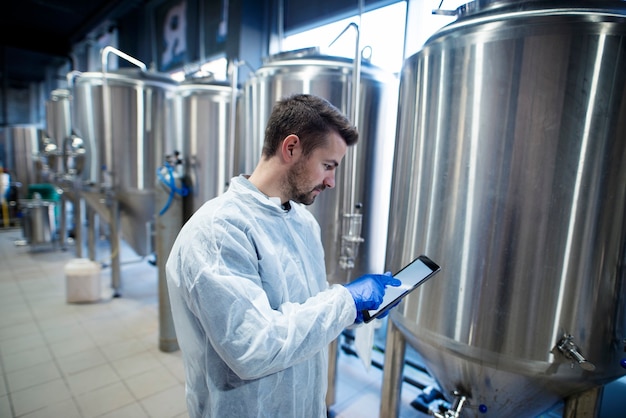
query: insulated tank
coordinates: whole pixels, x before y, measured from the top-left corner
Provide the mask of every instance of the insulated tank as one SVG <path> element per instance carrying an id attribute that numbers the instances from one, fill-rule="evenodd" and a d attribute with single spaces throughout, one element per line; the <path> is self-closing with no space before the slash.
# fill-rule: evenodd
<path id="1" fill-rule="evenodd" d="M 6 160 L 4 164 L 11 177 L 11 182 L 17 185 L 19 189 L 18 194 L 19 198 L 28 198 L 28 186 L 41 182 L 41 162 L 39 158 L 40 144 L 40 132 L 36 125 L 11 125 L 8 129 L 8 134 L 6 144 L 5 156 Z"/>
<path id="2" fill-rule="evenodd" d="M 443 266 L 440 274 L 409 296 L 389 318 L 419 353 L 449 402 L 464 397 L 468 398 L 460 417 L 536 416 L 562 401 L 619 378 L 626 373 L 626 269 L 626 6 L 624 2 L 471 2 L 457 10 L 459 19 L 436 32 L 416 54 L 405 60 L 401 74 L 398 125 L 392 183 L 386 267 L 394 271 L 422 252 Z"/>
<path id="3" fill-rule="evenodd" d="M 174 103 L 175 137 L 180 138 L 181 146 L 180 150 L 184 165 L 184 172 L 189 194 L 184 216 L 186 220 L 206 201 L 223 193 L 226 189 L 231 178 L 239 173 L 235 167 L 238 158 L 235 154 L 237 150 L 237 103 L 240 92 L 227 83 L 215 80 L 211 77 L 189 79 L 179 85 L 176 90 Z"/>
<path id="4" fill-rule="evenodd" d="M 131 68 L 108 72 L 87 72 L 77 74 L 72 85 L 73 107 L 72 127 L 77 136 L 83 139 L 86 154 L 85 167 L 81 177 L 84 181 L 104 190 L 111 190 L 121 209 L 121 228 L 125 239 L 139 256 L 152 253 L 152 235 L 151 226 L 155 213 L 154 190 L 157 178 L 156 169 L 163 163 L 166 150 L 174 148 L 168 143 L 174 140 L 168 134 L 168 103 L 177 83 L 167 75 Z"/>
<path id="5" fill-rule="evenodd" d="M 47 142 L 41 151 L 47 160 L 49 168 L 54 182 L 65 175 L 65 168 L 63 148 L 66 141 L 70 138 L 71 134 L 70 92 L 66 89 L 56 89 L 51 92 L 50 96 L 45 105 Z"/>
<path id="6" fill-rule="evenodd" d="M 360 83 L 357 127 L 359 131 L 359 142 L 350 148 L 336 172 L 336 187 L 319 195 L 314 203 L 307 207 L 320 223 L 325 254 L 328 279 L 331 283 L 343 283 L 364 273 L 379 272 L 383 271 L 389 195 L 394 142 L 398 82 L 394 75 L 363 61 L 359 76 Z M 265 127 L 273 106 L 278 100 L 296 93 L 312 94 L 325 98 L 350 118 L 352 111 L 354 60 L 338 57 L 319 55 L 316 49 L 311 49 L 285 52 L 268 58 L 246 83 L 244 88 L 245 122 L 246 154 L 241 157 L 247 174 L 251 173 L 261 156 Z"/>

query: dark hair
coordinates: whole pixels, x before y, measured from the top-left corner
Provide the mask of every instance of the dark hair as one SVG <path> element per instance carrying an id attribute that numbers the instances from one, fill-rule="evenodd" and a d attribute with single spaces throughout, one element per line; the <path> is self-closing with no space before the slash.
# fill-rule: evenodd
<path id="1" fill-rule="evenodd" d="M 326 144 L 326 134 L 335 131 L 340 135 L 348 146 L 355 144 L 358 140 L 358 132 L 345 115 L 327 100 L 317 96 L 306 94 L 295 94 L 277 102 L 273 109 L 268 121 L 265 132 L 264 144 L 262 154 L 267 159 L 276 153 L 282 140 L 290 134 L 295 134 L 300 138 L 304 156 L 308 155 L 315 149 Z"/>

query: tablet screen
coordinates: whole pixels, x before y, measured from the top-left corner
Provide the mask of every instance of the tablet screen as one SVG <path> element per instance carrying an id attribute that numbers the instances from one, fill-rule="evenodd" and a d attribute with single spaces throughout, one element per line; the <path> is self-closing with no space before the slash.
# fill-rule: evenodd
<path id="1" fill-rule="evenodd" d="M 380 316 L 393 307 L 404 297 L 435 274 L 440 270 L 440 266 L 424 255 L 421 255 L 414 260 L 393 276 L 403 282 L 399 287 L 389 286 L 385 287 L 385 294 L 382 302 L 378 309 L 374 310 L 367 310 L 363 311 L 364 322 L 370 322 L 371 320 Z"/>

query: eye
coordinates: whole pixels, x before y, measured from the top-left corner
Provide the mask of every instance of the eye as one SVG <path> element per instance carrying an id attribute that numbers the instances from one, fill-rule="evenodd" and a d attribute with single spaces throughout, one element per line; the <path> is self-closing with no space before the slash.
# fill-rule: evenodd
<path id="1" fill-rule="evenodd" d="M 334 165 L 330 164 L 324 164 L 324 169 L 328 171 L 332 170 L 336 167 Z"/>

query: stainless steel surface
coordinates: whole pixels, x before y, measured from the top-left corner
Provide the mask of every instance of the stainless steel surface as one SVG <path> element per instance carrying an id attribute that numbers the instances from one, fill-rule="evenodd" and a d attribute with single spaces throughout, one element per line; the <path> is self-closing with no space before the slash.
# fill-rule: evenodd
<path id="1" fill-rule="evenodd" d="M 232 135 L 231 131 L 232 103 L 235 96 L 235 103 L 239 94 L 230 85 L 210 80 L 193 79 L 180 84 L 176 89 L 174 109 L 175 135 L 181 143 L 176 147 L 184 161 L 184 170 L 190 191 L 188 207 L 184 216 L 187 218 L 208 200 L 224 192 L 231 178 L 239 173 L 234 165 L 235 157 L 231 148 Z"/>
<path id="2" fill-rule="evenodd" d="M 111 191 L 120 205 L 120 221 L 123 237 L 139 255 L 149 255 L 153 248 L 152 238 L 155 207 L 154 189 L 157 179 L 156 170 L 164 160 L 164 150 L 168 148 L 166 103 L 175 86 L 175 81 L 162 75 L 133 69 L 125 69 L 106 73 L 95 72 L 79 74 L 73 81 L 73 128 L 77 136 L 83 139 L 87 156 L 83 179 L 96 187 Z M 103 97 L 103 80 L 108 94 Z"/>
<path id="3" fill-rule="evenodd" d="M 333 283 L 343 283 L 364 272 L 382 272 L 383 268 L 390 182 L 397 99 L 397 82 L 396 77 L 374 66 L 363 64 L 361 68 L 358 114 L 360 138 L 358 144 L 348 150 L 355 153 L 356 173 L 354 180 L 343 164 L 339 167 L 336 177 L 336 188 L 320 194 L 314 204 L 308 207 L 320 222 L 326 257 L 326 267 L 329 280 Z M 251 173 L 260 157 L 266 123 L 274 103 L 282 98 L 295 93 L 309 93 L 318 95 L 328 100 L 347 115 L 352 114 L 351 103 L 353 84 L 353 60 L 327 56 L 284 53 L 265 62 L 246 83 L 244 89 L 246 154 L 243 158 L 246 172 Z M 343 269 L 339 265 L 343 216 L 357 212 L 363 215 L 361 235 L 364 240 L 359 247 L 359 253 L 353 269 Z M 356 200 L 361 208 L 347 207 L 350 197 L 348 191 L 350 187 L 354 187 Z M 344 162 L 351 157 L 347 154 Z"/>
<path id="4" fill-rule="evenodd" d="M 39 199 L 24 199 L 20 201 L 20 204 L 23 216 L 23 222 L 22 226 L 24 237 L 27 243 L 34 248 L 42 244 L 50 244 L 56 241 L 57 226 L 56 225 L 56 203 L 51 201 Z"/>
<path id="5" fill-rule="evenodd" d="M 58 89 L 52 91 L 45 105 L 46 115 L 46 126 L 45 131 L 50 141 L 49 147 L 42 151 L 48 161 L 49 168 L 53 176 L 57 178 L 66 174 L 66 163 L 64 154 L 64 150 L 66 142 L 71 136 L 71 128 L 70 91 L 65 89 Z"/>
<path id="6" fill-rule="evenodd" d="M 624 1 L 567 3 L 557 2 L 481 2 L 490 6 L 458 19 L 431 37 L 421 51 L 405 60 L 401 77 L 399 114 L 391 198 L 386 268 L 395 271 L 418 254 L 425 253 L 443 266 L 440 275 L 409 296 L 390 317 L 424 360 L 450 402 L 468 396 L 461 417 L 536 416 L 564 398 L 587 391 L 624 375 L 626 320 L 625 256 L 626 252 L 626 14 Z"/>
<path id="7" fill-rule="evenodd" d="M 18 185 L 18 191 L 19 197 L 24 199 L 28 197 L 28 187 L 39 182 L 37 159 L 39 151 L 39 134 L 36 125 L 14 125 L 9 127 L 8 132 L 7 140 L 5 144 L 5 156 L 6 160 L 3 164 L 10 174 L 11 178 L 11 183 Z"/>

